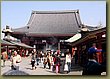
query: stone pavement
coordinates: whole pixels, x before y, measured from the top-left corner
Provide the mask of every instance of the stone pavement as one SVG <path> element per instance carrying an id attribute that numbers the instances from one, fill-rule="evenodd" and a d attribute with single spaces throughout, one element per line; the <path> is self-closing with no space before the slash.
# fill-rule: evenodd
<path id="1" fill-rule="evenodd" d="M 23 71 L 13 70 L 9 70 L 9 71 L 3 74 L 4 75 L 29 75 L 29 74 Z"/>
<path id="2" fill-rule="evenodd" d="M 47 68 L 45 69 L 44 70 L 43 65 L 41 62 L 38 67 L 37 65 L 37 68 L 34 70 L 31 69 L 31 62 L 30 64 L 31 58 L 29 57 L 22 57 L 22 62 L 21 62 L 19 71 L 17 70 L 11 70 L 10 64 L 11 65 L 10 61 L 6 61 L 6 66 L 5 67 L 1 67 L 1 75 L 82 75 L 82 68 L 81 67 L 77 65 L 73 66 L 72 71 L 70 73 L 66 74 L 60 74 L 62 73 L 55 74 L 57 73 L 50 71 L 52 70 Z"/>

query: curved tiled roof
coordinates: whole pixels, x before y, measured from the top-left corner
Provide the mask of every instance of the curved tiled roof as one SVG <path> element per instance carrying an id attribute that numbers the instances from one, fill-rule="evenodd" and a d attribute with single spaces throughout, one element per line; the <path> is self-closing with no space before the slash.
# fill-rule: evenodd
<path id="1" fill-rule="evenodd" d="M 13 29 L 14 32 L 23 32 L 27 34 L 73 34 L 77 33 L 79 28 L 80 28 L 82 23 L 81 22 L 79 14 L 79 10 L 66 10 L 64 11 L 32 11 L 30 19 L 27 25 L 28 26 L 22 27 L 24 28 Z"/>
<path id="2" fill-rule="evenodd" d="M 90 40 L 92 38 L 96 38 L 97 36 L 97 34 L 101 33 L 105 33 L 106 35 L 106 27 L 104 27 L 90 32 L 87 33 L 89 34 L 85 34 L 87 35 L 71 43 L 72 47 L 73 46 L 80 44 L 85 41 Z"/>

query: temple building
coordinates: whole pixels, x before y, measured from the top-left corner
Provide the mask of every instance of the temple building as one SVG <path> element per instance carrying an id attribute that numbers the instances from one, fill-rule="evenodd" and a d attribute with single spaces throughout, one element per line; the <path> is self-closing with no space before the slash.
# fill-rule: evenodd
<path id="1" fill-rule="evenodd" d="M 61 50 L 62 52 L 67 49 L 70 49 L 71 51 L 71 46 L 64 40 L 67 40 L 78 33 L 81 28 L 82 30 L 83 25 L 81 21 L 80 16 L 79 10 L 65 10 L 63 11 L 32 11 L 30 18 L 26 26 L 19 28 L 12 28 L 11 36 L 21 40 L 21 42 L 22 42 L 28 45 L 32 46 L 36 48 L 36 50 L 42 51 L 53 50 L 53 51 L 57 50 Z M 88 26 L 87 28 L 89 28 Z"/>
<path id="2" fill-rule="evenodd" d="M 21 40 L 21 42 L 22 42 L 29 45 L 36 47 L 37 50 L 43 50 L 41 51 L 52 50 L 59 50 L 67 48 L 68 46 L 65 47 L 63 44 L 64 44 L 64 41 L 73 36 L 77 33 L 79 28 L 81 28 L 82 23 L 81 22 L 79 14 L 79 10 L 69 10 L 65 11 L 32 11 L 31 16 L 26 26 L 19 28 L 13 28 L 12 31 L 11 36 L 15 37 L 16 38 Z"/>

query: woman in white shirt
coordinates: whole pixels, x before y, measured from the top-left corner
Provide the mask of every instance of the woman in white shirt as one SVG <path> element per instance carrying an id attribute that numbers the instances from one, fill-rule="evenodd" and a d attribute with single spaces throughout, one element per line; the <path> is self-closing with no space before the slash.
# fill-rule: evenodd
<path id="1" fill-rule="evenodd" d="M 14 51 L 14 55 L 12 56 L 11 56 L 12 68 L 12 69 L 17 70 L 19 70 L 19 68 L 21 60 L 21 56 L 19 54 L 18 55 L 16 51 Z"/>
<path id="2" fill-rule="evenodd" d="M 68 53 L 66 55 L 66 63 L 68 66 L 68 74 L 71 70 L 71 55 L 72 54 Z"/>

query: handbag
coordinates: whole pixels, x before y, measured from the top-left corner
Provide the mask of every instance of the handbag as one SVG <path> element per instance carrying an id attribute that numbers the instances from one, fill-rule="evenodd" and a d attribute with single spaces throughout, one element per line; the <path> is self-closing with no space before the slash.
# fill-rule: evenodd
<path id="1" fill-rule="evenodd" d="M 68 71 L 68 67 L 67 62 L 64 67 L 64 71 Z"/>
<path id="2" fill-rule="evenodd" d="M 3 55 L 2 54 L 1 59 L 3 59 Z"/>
<path id="3" fill-rule="evenodd" d="M 16 66 L 12 65 L 11 64 L 11 68 L 12 70 L 16 70 Z"/>

